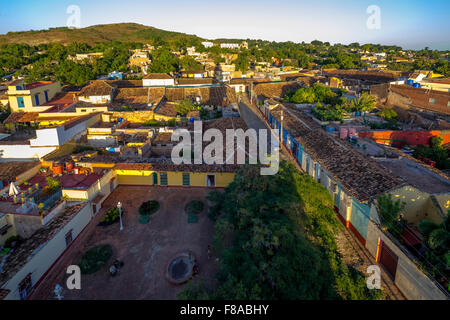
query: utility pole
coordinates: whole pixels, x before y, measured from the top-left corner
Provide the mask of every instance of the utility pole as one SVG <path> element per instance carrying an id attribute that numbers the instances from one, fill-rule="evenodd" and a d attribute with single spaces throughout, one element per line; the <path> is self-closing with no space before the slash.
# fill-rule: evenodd
<path id="1" fill-rule="evenodd" d="M 281 110 L 281 118 L 280 116 L 281 124 L 280 141 L 280 148 L 282 148 L 283 140 L 283 126 L 284 114 L 284 110 L 283 108 L 285 107 L 282 107 Z"/>

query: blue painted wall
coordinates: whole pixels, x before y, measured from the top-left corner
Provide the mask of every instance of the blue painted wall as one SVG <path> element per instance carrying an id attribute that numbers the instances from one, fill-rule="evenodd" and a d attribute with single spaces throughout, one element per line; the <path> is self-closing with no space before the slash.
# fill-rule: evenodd
<path id="1" fill-rule="evenodd" d="M 360 203 L 354 198 L 352 198 L 352 206 L 350 222 L 361 235 L 366 240 L 368 226 L 369 222 L 370 212 L 370 208 L 368 205 Z"/>

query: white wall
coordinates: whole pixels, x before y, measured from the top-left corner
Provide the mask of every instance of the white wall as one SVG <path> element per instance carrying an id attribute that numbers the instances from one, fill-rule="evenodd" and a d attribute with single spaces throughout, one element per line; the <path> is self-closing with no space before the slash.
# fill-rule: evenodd
<path id="1" fill-rule="evenodd" d="M 78 134 L 86 130 L 86 120 L 66 130 L 64 125 L 58 127 L 41 129 L 36 130 L 36 139 L 30 140 L 31 146 L 60 146 L 74 138 Z"/>
<path id="2" fill-rule="evenodd" d="M 30 145 L 0 145 L 0 159 L 37 159 L 41 158 L 57 149 L 52 146 L 48 147 L 33 147 Z"/>
<path id="3" fill-rule="evenodd" d="M 107 95 L 103 96 L 90 96 L 86 97 L 82 96 L 79 97 L 79 100 L 86 102 L 89 102 L 95 104 L 102 104 L 111 102 L 111 95 Z"/>
<path id="4" fill-rule="evenodd" d="M 65 236 L 72 228 L 72 238 L 75 239 L 89 222 L 92 218 L 92 208 L 90 205 L 86 205 L 63 227 L 56 233 L 54 237 L 44 244 L 29 260 L 2 288 L 10 290 L 10 293 L 5 298 L 5 300 L 16 300 L 20 298 L 18 288 L 19 284 L 30 272 L 33 286 L 34 286 L 45 273 L 49 269 L 62 253 L 66 250 Z"/>
<path id="5" fill-rule="evenodd" d="M 144 87 L 153 86 L 174 86 L 175 84 L 174 79 L 143 79 L 143 85 Z"/>
<path id="6" fill-rule="evenodd" d="M 36 138 L 30 140 L 30 145 L 33 146 L 58 146 L 60 145 L 58 135 L 58 129 L 59 128 L 55 127 L 54 128 L 50 128 L 40 129 L 36 130 Z"/>

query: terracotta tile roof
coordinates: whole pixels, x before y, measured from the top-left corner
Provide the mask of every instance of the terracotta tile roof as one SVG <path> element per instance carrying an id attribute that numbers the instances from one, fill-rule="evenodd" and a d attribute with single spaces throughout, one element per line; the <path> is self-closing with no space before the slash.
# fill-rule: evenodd
<path id="1" fill-rule="evenodd" d="M 349 79 L 355 79 L 372 81 L 381 82 L 389 82 L 395 80 L 403 74 L 401 72 L 391 71 L 368 71 L 354 70 L 328 69 L 324 69 L 322 74 L 329 77 L 332 76 Z"/>
<path id="2" fill-rule="evenodd" d="M 213 78 L 179 78 L 175 80 L 178 85 L 198 85 L 213 84 L 218 82 Z"/>
<path id="3" fill-rule="evenodd" d="M 0 180 L 7 181 L 15 181 L 17 176 L 35 167 L 40 165 L 40 161 L 15 161 L 13 162 L 0 162 Z"/>
<path id="4" fill-rule="evenodd" d="M 90 118 L 99 114 L 99 112 L 95 112 L 97 113 L 92 113 L 77 117 L 70 120 L 64 123 L 64 130 L 67 130 L 73 127 L 78 124 L 83 122 Z"/>
<path id="5" fill-rule="evenodd" d="M 154 144 L 162 143 L 166 143 L 171 142 L 172 133 L 170 132 L 159 132 L 156 136 L 152 142 Z"/>
<path id="6" fill-rule="evenodd" d="M 82 210 L 88 203 L 84 203 L 69 207 L 68 207 L 59 215 L 51 220 L 48 224 L 37 230 L 31 237 L 27 239 L 10 255 L 6 259 L 3 266 L 0 269 L 0 288 L 17 273 L 29 260 L 32 256 L 38 252 L 39 247 L 45 245 L 50 240 L 70 221 L 74 218 L 76 214 Z"/>
<path id="7" fill-rule="evenodd" d="M 389 85 L 388 92 L 395 93 L 408 98 L 410 102 L 410 106 L 418 108 L 422 108 L 430 111 L 437 112 L 445 114 L 450 114 L 450 109 L 448 104 L 450 101 L 450 92 L 446 92 L 427 89 L 417 88 L 405 85 Z M 430 103 L 430 98 L 435 98 L 435 103 Z"/>
<path id="8" fill-rule="evenodd" d="M 360 202 L 365 202 L 379 195 L 406 184 L 404 180 L 395 176 L 387 169 L 369 157 L 364 155 L 356 150 L 345 141 L 338 140 L 327 133 L 316 123 L 312 120 L 306 120 L 309 118 L 305 114 L 289 105 L 284 107 L 284 127 L 304 148 L 306 152 L 312 156 L 312 158 L 319 162 L 322 167 Z M 280 120 L 281 106 L 270 111 L 279 122 Z"/>
<path id="9" fill-rule="evenodd" d="M 185 172 L 237 172 L 239 165 L 210 165 L 202 164 L 198 165 L 194 164 L 189 165 L 183 164 L 177 165 L 173 163 L 170 159 L 158 159 L 157 162 L 149 163 L 120 163 L 115 166 L 113 170 L 152 170 L 162 172 L 166 171 Z"/>
<path id="10" fill-rule="evenodd" d="M 177 102 L 185 99 L 189 99 L 195 102 L 197 97 L 200 97 L 202 105 L 229 106 L 227 105 L 237 103 L 236 93 L 232 88 L 224 86 L 208 86 L 206 87 L 196 87 L 170 88 L 166 88 L 165 93 L 167 100 L 173 102 Z"/>
<path id="11" fill-rule="evenodd" d="M 238 85 L 240 84 L 249 85 L 252 83 L 262 83 L 271 82 L 271 80 L 269 79 L 250 78 L 249 78 L 234 78 L 230 80 L 229 84 L 232 85 Z"/>
<path id="12" fill-rule="evenodd" d="M 151 104 L 158 104 L 162 99 L 164 95 L 164 88 L 149 88 L 137 87 L 135 88 L 122 88 L 118 89 L 117 94 L 114 99 L 114 103 L 115 102 L 125 105 L 134 106 L 146 106 L 150 103 Z"/>
<path id="13" fill-rule="evenodd" d="M 320 125 L 305 115 L 300 111 L 293 108 L 288 108 L 289 112 L 290 113 L 286 112 L 286 107 L 290 105 L 285 103 L 279 105 L 270 111 L 273 116 L 280 122 L 281 116 L 281 112 L 283 109 L 284 118 L 283 125 L 286 130 L 294 137 L 308 134 L 311 131 L 320 128 Z"/>
<path id="14" fill-rule="evenodd" d="M 114 88 L 114 87 L 109 84 L 105 81 L 101 80 L 97 80 L 93 81 L 88 85 L 84 87 L 83 88 L 77 95 L 80 96 L 105 96 L 110 95 Z"/>
<path id="15" fill-rule="evenodd" d="M 296 82 L 274 82 L 270 83 L 265 83 L 255 84 L 254 91 L 257 96 L 263 98 L 282 98 L 287 92 L 301 88 L 300 84 Z"/>
<path id="16" fill-rule="evenodd" d="M 178 113 L 177 112 L 175 109 L 175 107 L 177 103 L 173 102 L 163 101 L 154 111 L 155 114 L 157 114 L 172 117 L 176 117 Z"/>
<path id="17" fill-rule="evenodd" d="M 38 112 L 32 112 L 28 113 L 20 112 L 13 112 L 5 119 L 3 123 L 5 124 L 23 122 L 27 122 L 34 121 L 38 118 L 39 114 Z M 26 119 L 28 121 L 23 121 L 22 119 Z"/>
<path id="18" fill-rule="evenodd" d="M 164 79 L 174 79 L 171 76 L 165 73 L 149 73 L 142 78 L 145 79 L 153 79 L 157 80 Z"/>
<path id="19" fill-rule="evenodd" d="M 64 112 L 60 112 L 60 115 L 57 115 L 49 117 L 39 117 L 40 113 L 38 112 L 15 112 L 10 114 L 10 116 L 6 119 L 5 119 L 4 123 L 22 123 L 29 122 L 52 121 L 61 121 L 70 120 L 75 118 L 78 116 L 67 116 Z M 83 106 L 82 102 L 77 102 L 75 106 Z M 91 104 L 87 104 L 88 106 L 92 106 Z M 42 112 L 45 113 L 47 112 Z"/>
<path id="20" fill-rule="evenodd" d="M 339 142 L 321 129 L 317 129 L 304 136 L 298 137 L 297 140 L 304 145 L 310 154 L 338 181 L 358 200 L 361 202 L 367 201 L 387 192 L 406 184 L 404 180 L 398 177 L 393 176 L 391 172 L 372 159 L 355 150 L 344 141 Z"/>
<path id="21" fill-rule="evenodd" d="M 119 88 L 127 88 L 142 87 L 143 85 L 143 81 L 141 80 L 106 80 L 106 84 L 107 83 L 112 86 Z"/>
<path id="22" fill-rule="evenodd" d="M 49 85 L 54 83 L 57 81 L 37 81 L 26 85 L 25 88 L 27 90 L 32 90 L 36 88 Z"/>

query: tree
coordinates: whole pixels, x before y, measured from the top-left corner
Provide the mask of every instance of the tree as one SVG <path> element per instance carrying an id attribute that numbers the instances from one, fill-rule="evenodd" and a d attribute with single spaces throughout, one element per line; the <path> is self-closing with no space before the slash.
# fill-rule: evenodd
<path id="1" fill-rule="evenodd" d="M 176 104 L 174 108 L 175 108 L 176 112 L 182 116 L 184 116 L 188 114 L 189 112 L 200 109 L 200 107 L 197 107 L 194 105 L 192 103 L 189 99 L 185 99 Z"/>
<path id="2" fill-rule="evenodd" d="M 443 143 L 443 138 L 438 136 L 434 136 L 430 140 L 431 147 L 423 145 L 419 145 L 414 148 L 413 156 L 417 158 L 417 157 L 421 156 L 432 160 L 436 162 L 436 167 L 443 170 L 450 169 L 450 163 L 449 152 L 444 148 Z"/>
<path id="3" fill-rule="evenodd" d="M 380 112 L 380 117 L 381 117 L 385 120 L 389 121 L 390 120 L 396 120 L 398 115 L 396 111 L 392 109 L 386 109 L 388 108 L 384 109 Z"/>
<path id="4" fill-rule="evenodd" d="M 379 291 L 367 290 L 362 274 L 355 270 L 350 269 L 342 262 L 338 253 L 335 238 L 339 225 L 333 210 L 333 200 L 329 193 L 309 176 L 301 173 L 290 163 L 282 161 L 278 174 L 271 176 L 261 176 L 259 166 L 246 166 L 237 173 L 233 182 L 225 190 L 225 194 L 214 192 L 208 200 L 214 200 L 212 216 L 217 217 L 213 248 L 220 256 L 220 270 L 217 275 L 218 285 L 211 290 L 191 285 L 178 297 L 192 299 L 319 299 L 368 299 L 378 297 Z"/>
<path id="5" fill-rule="evenodd" d="M 58 189 L 60 186 L 60 181 L 57 179 L 50 177 L 48 177 L 46 178 L 47 184 L 48 189 L 52 191 Z"/>
<path id="6" fill-rule="evenodd" d="M 179 62 L 178 58 L 174 57 L 171 52 L 167 49 L 161 48 L 162 49 L 155 50 L 152 54 L 152 63 L 149 67 L 149 72 L 156 73 L 169 73 L 175 71 L 179 68 Z"/>
<path id="7" fill-rule="evenodd" d="M 316 94 L 312 88 L 302 88 L 300 89 L 299 89 L 294 93 L 290 99 L 290 103 L 291 102 L 299 104 L 303 104 L 307 103 L 308 104 L 312 104 L 316 102 L 317 100 Z"/>
<path id="8" fill-rule="evenodd" d="M 351 101 L 350 104 L 353 111 L 363 112 L 369 112 L 373 109 L 375 108 L 376 104 L 374 100 L 370 95 L 369 93 L 365 92 L 363 92 L 359 98 Z"/>
<path id="9" fill-rule="evenodd" d="M 423 242 L 431 251 L 427 253 L 427 257 L 429 264 L 426 265 L 427 269 L 433 276 L 439 275 L 445 275 L 448 279 L 450 275 L 450 210 L 448 210 L 447 215 L 443 222 L 439 224 L 428 220 L 422 220 L 418 226 L 420 232 L 424 238 Z M 430 263 L 434 268 L 429 267 Z M 450 291 L 450 284 L 447 289 Z"/>
<path id="10" fill-rule="evenodd" d="M 237 70 L 241 71 L 242 72 L 247 72 L 249 68 L 250 63 L 249 62 L 249 58 L 247 52 L 245 52 L 239 54 L 237 59 L 234 62 Z"/>
<path id="11" fill-rule="evenodd" d="M 189 56 L 186 56 L 180 59 L 180 67 L 186 70 L 203 70 L 203 66 L 199 63 L 193 58 Z"/>
<path id="12" fill-rule="evenodd" d="M 377 202 L 379 211 L 382 217 L 382 223 L 387 229 L 390 233 L 396 237 L 400 236 L 402 230 L 399 225 L 402 219 L 401 214 L 407 204 L 399 199 L 394 201 L 391 194 L 385 194 L 378 197 Z"/>

